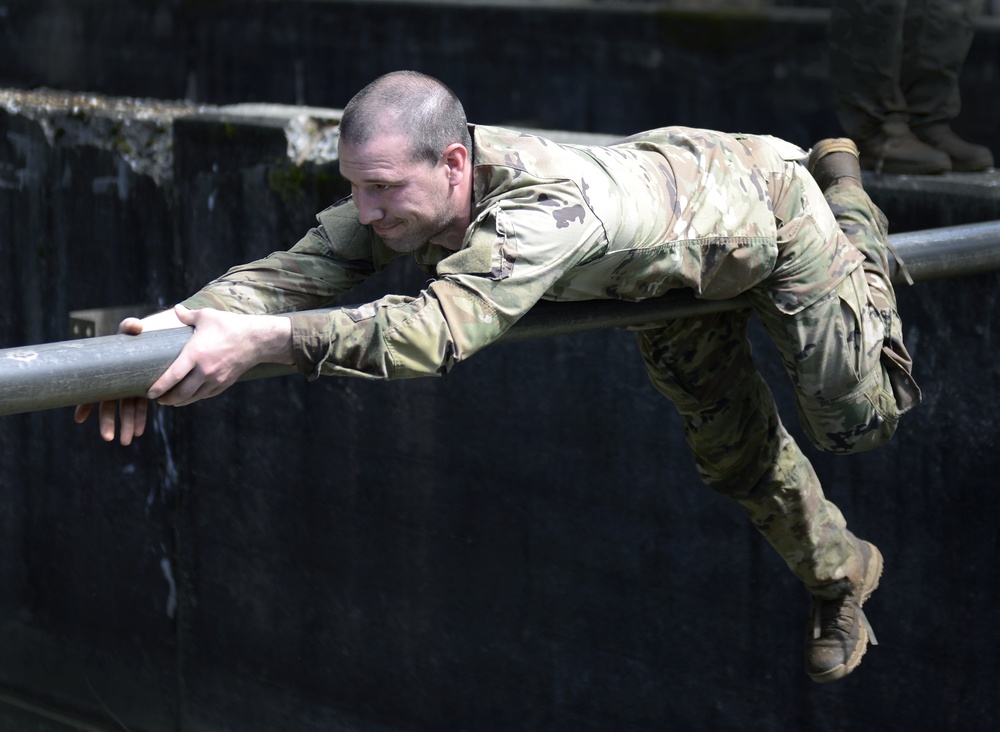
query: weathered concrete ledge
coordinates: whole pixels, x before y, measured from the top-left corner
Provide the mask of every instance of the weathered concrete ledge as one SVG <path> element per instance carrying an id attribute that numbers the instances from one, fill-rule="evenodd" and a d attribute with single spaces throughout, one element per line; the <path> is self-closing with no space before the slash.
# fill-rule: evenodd
<path id="1" fill-rule="evenodd" d="M 336 162 L 337 126 L 340 110 L 277 104 L 198 105 L 180 101 L 124 98 L 48 90 L 0 89 L 0 110 L 38 123 L 49 145 L 88 146 L 112 152 L 137 175 L 150 177 L 158 187 L 173 183 L 176 153 L 184 156 L 186 132 L 177 133 L 175 122 L 192 135 L 195 127 L 216 130 L 219 135 L 230 138 L 229 152 L 241 151 L 237 156 L 200 156 L 200 161 L 211 160 L 210 166 L 240 166 L 254 160 L 278 161 L 284 147 L 284 163 L 300 169 L 304 166 L 327 166 Z M 954 173 L 937 176 L 877 175 L 866 171 L 864 183 L 878 204 L 890 213 L 894 232 L 1000 219 L 1000 174 L 996 170 L 977 174 Z M 562 142 L 586 144 L 608 144 L 618 136 L 569 130 L 547 130 L 521 126 L 525 129 Z M 0 186 L 19 187 L 17 168 L 7 162 L 6 173 L 0 168 Z M 298 176 L 274 174 L 271 179 L 275 186 L 292 185 Z M 268 138 L 235 143 L 241 132 L 254 130 Z M 187 171 L 205 166 L 192 158 L 183 163 Z M 327 175 L 337 176 L 334 165 Z"/>

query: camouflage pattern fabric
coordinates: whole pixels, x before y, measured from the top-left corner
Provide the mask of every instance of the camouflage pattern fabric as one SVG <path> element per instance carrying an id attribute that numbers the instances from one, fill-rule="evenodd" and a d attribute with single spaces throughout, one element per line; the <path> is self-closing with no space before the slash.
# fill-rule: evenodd
<path id="1" fill-rule="evenodd" d="M 746 333 L 752 309 L 674 320 L 660 328 L 638 332 L 638 341 L 653 385 L 674 403 L 683 420 L 685 433 L 701 476 L 708 486 L 742 504 L 755 526 L 784 559 L 794 574 L 815 594 L 832 598 L 841 595 L 858 562 L 847 540 L 844 516 L 825 496 L 813 468 L 780 421 L 770 390 L 754 365 Z M 893 436 L 900 414 L 919 403 L 920 393 L 910 374 L 911 361 L 903 346 L 894 292 L 883 269 L 867 266 L 871 260 L 887 261 L 885 219 L 860 187 L 837 185 L 825 193 L 838 222 L 870 257 L 862 268 L 853 270 L 837 288 L 809 307 L 789 316 L 756 291 L 749 297 L 775 344 L 794 385 L 802 428 L 819 448 L 833 452 L 853 452 L 876 447 Z"/>
<path id="2" fill-rule="evenodd" d="M 879 299 L 868 285 L 885 256 L 883 220 L 862 189 L 834 186 L 826 199 L 801 164 L 806 152 L 779 139 L 674 127 L 643 133 L 608 147 L 571 146 L 499 128 L 474 129 L 474 219 L 461 250 L 455 253 L 427 244 L 413 255 L 436 279 L 415 297 L 387 296 L 366 305 L 322 314 L 291 314 L 296 364 L 307 375 L 336 374 L 385 379 L 441 374 L 498 338 L 539 300 L 643 299 L 684 287 L 704 298 L 727 298 L 746 292 L 754 308 L 668 322 L 637 335 L 654 386 L 674 402 L 684 419 L 686 435 L 705 483 L 742 503 L 755 524 L 812 592 L 837 594 L 856 559 L 846 538 L 843 515 L 825 497 L 809 462 L 780 423 L 770 391 L 753 364 L 746 336 L 747 319 L 756 310 L 777 346 L 794 385 L 805 431 L 823 449 L 846 453 L 873 447 L 892 436 L 905 398 L 897 404 L 893 369 L 909 376 L 904 348 L 902 365 L 884 355 L 898 321 L 891 286 L 883 273 Z M 398 257 L 358 221 L 355 206 L 348 200 L 319 214 L 319 225 L 290 250 L 233 269 L 184 303 L 189 307 L 214 307 L 242 312 L 290 312 L 322 306 Z"/>
<path id="3" fill-rule="evenodd" d="M 882 131 L 892 131 L 907 123 L 911 129 L 951 122 L 960 112 L 959 75 L 973 38 L 975 20 L 982 9 L 982 0 L 833 0 L 831 4 L 830 39 L 830 77 L 834 88 L 840 122 L 846 134 L 854 139 L 867 140 Z"/>
<path id="4" fill-rule="evenodd" d="M 321 316 L 300 314 L 291 316 L 297 364 L 307 375 L 339 374 L 386 379 L 441 374 L 498 338 L 539 300 L 643 299 L 684 287 L 705 298 L 725 299 L 759 286 L 782 312 L 798 312 L 835 288 L 864 258 L 838 234 L 836 223 L 816 189 L 819 205 L 801 206 L 784 189 L 801 176 L 803 150 L 773 138 L 741 136 L 677 127 L 647 132 L 610 147 L 561 146 L 543 138 L 496 128 L 475 128 L 474 219 L 460 251 L 452 253 L 428 243 L 414 254 L 416 261 L 438 278 L 415 298 L 388 297 L 358 308 Z M 348 200 L 319 214 L 320 225 L 287 252 L 235 268 L 185 303 L 190 307 L 214 307 L 245 312 L 287 312 L 324 306 L 366 276 L 387 266 L 396 256 L 366 227 L 359 225 L 354 205 Z"/>

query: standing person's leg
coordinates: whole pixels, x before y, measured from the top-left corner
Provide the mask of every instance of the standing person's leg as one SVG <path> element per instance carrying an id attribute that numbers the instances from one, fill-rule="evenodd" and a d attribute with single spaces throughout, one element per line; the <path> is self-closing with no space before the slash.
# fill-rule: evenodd
<path id="1" fill-rule="evenodd" d="M 910 116 L 910 127 L 919 139 L 951 157 L 952 170 L 964 172 L 985 170 L 993 165 L 993 154 L 985 146 L 968 143 L 953 132 L 950 125 L 958 116 L 961 108 L 959 78 L 974 36 L 975 22 L 981 11 L 983 0 L 908 0 L 903 29 L 903 51 L 900 78 L 900 85 Z"/>
<path id="2" fill-rule="evenodd" d="M 909 128 L 910 112 L 900 84 L 904 54 L 904 22 L 911 0 L 832 0 L 829 33 L 829 69 L 839 121 L 846 134 L 857 142 L 862 150 L 862 161 L 865 167 L 891 173 L 928 174 L 946 172 L 951 166 L 948 156 L 919 141 Z"/>
<path id="3" fill-rule="evenodd" d="M 847 596 L 862 576 L 870 575 L 865 597 L 873 590 L 881 570 L 881 557 L 873 547 L 858 541 L 846 528 L 842 513 L 825 495 L 811 464 L 782 425 L 770 390 L 754 365 L 746 333 L 751 311 L 737 311 L 674 320 L 658 328 L 639 332 L 638 340 L 653 386 L 674 403 L 683 420 L 685 436 L 694 456 L 699 474 L 710 488 L 741 503 L 754 525 L 782 557 L 816 599 L 807 639 L 807 671 L 817 681 L 832 681 L 849 673 L 859 664 L 870 637 L 865 623 L 852 623 L 847 636 L 840 630 L 832 634 L 826 628 L 841 622 L 836 598 Z"/>

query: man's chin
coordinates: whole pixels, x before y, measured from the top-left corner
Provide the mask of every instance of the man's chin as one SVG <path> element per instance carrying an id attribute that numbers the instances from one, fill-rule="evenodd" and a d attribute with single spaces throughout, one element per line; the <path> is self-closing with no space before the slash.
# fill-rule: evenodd
<path id="1" fill-rule="evenodd" d="M 387 247 L 395 252 L 404 253 L 409 253 L 417 250 L 425 243 L 423 239 L 408 237 L 381 237 L 380 237 Z"/>
<path id="2" fill-rule="evenodd" d="M 402 253 L 409 253 L 419 249 L 431 239 L 431 233 L 425 229 L 416 229 L 399 223 L 393 226 L 380 230 L 377 226 L 373 226 L 374 231 L 390 250 Z"/>

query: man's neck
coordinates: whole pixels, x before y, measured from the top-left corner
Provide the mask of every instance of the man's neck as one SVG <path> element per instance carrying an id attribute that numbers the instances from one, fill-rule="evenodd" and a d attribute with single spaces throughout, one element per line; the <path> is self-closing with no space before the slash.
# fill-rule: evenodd
<path id="1" fill-rule="evenodd" d="M 456 215 L 451 224 L 437 236 L 432 239 L 432 243 L 452 251 L 457 251 L 461 249 L 468 229 L 472 222 L 473 194 L 472 174 L 473 170 L 471 155 L 465 164 L 463 178 L 455 187 L 452 194 L 455 198 L 456 204 Z M 465 205 L 460 205 L 459 201 L 464 201 Z"/>

